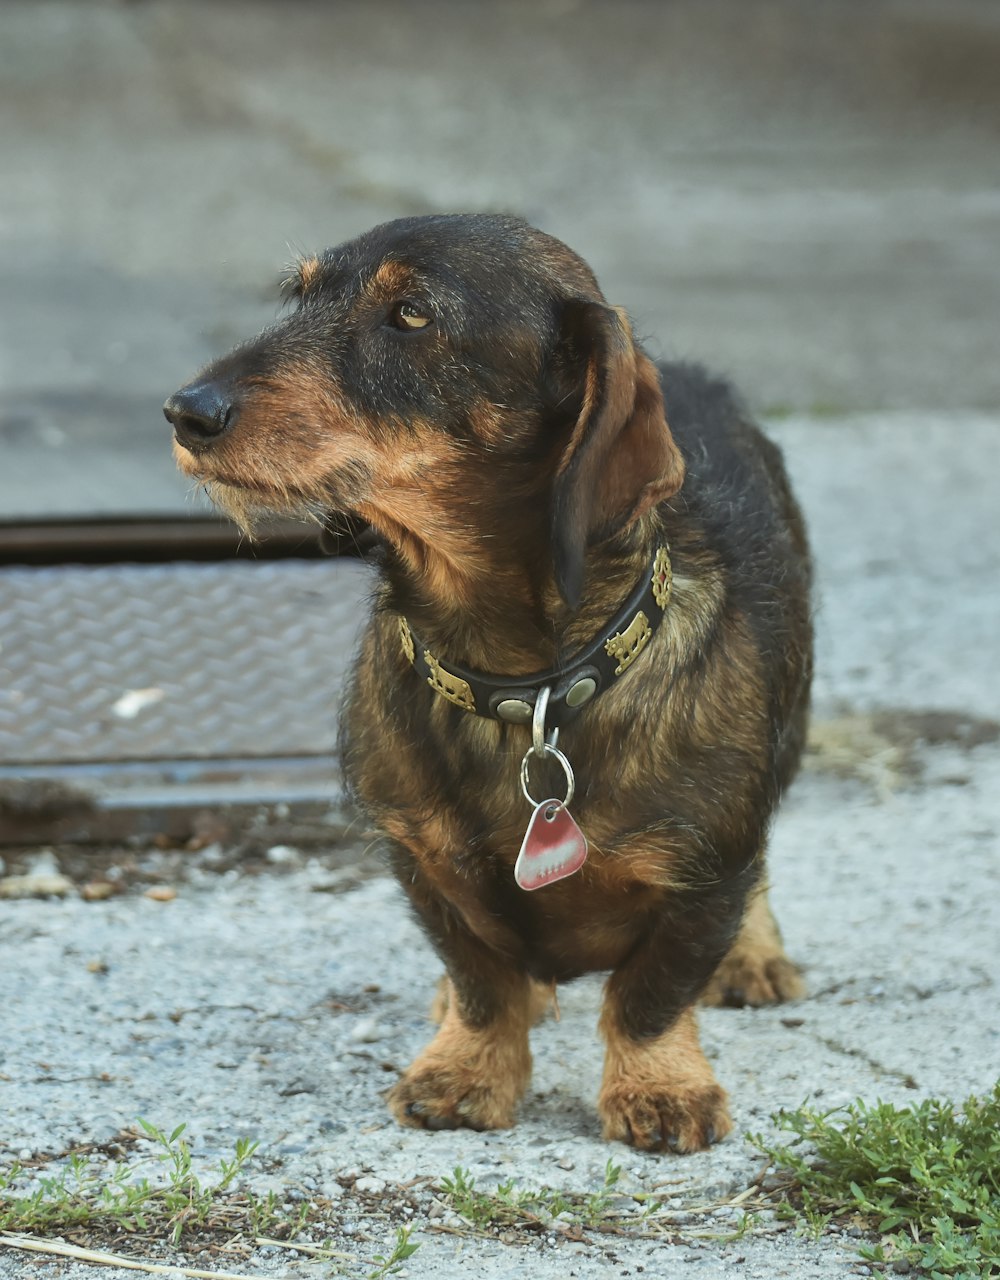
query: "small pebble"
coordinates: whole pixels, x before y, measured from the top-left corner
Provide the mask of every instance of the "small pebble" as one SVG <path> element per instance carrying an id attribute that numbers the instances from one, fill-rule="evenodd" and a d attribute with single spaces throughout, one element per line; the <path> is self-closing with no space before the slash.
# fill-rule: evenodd
<path id="1" fill-rule="evenodd" d="M 222 844 L 217 841 L 212 841 L 202 846 L 200 850 L 200 861 L 206 865 L 210 866 L 215 865 L 223 861 L 226 856 L 226 852 Z"/>
<path id="2" fill-rule="evenodd" d="M 287 845 L 275 845 L 268 849 L 266 855 L 267 861 L 275 865 L 293 865 L 301 862 L 301 855 L 298 849 Z"/>
<path id="3" fill-rule="evenodd" d="M 386 1189 L 386 1184 L 383 1180 L 376 1177 L 367 1176 L 358 1179 L 355 1184 L 355 1190 L 360 1192 L 374 1195 L 382 1193 Z"/>
<path id="4" fill-rule="evenodd" d="M 81 896 L 87 901 L 102 901 L 112 896 L 115 892 L 115 886 L 108 881 L 92 881 L 82 885 Z"/>
<path id="5" fill-rule="evenodd" d="M 15 899 L 65 897 L 73 892 L 74 886 L 68 878 L 60 874 L 29 874 L 18 876 L 11 876 L 0 880 L 0 898 Z"/>
<path id="6" fill-rule="evenodd" d="M 575 1163 L 570 1157 L 563 1157 L 557 1161 L 558 1167 L 564 1170 L 573 1170 L 575 1167 Z"/>
<path id="7" fill-rule="evenodd" d="M 348 1035 L 348 1039 L 362 1043 L 372 1043 L 382 1038 L 383 1032 L 375 1018 L 363 1018 L 357 1022 Z"/>

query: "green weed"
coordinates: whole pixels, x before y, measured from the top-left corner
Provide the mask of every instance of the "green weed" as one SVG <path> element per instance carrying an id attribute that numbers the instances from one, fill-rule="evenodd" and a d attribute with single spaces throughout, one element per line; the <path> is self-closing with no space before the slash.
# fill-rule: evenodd
<path id="1" fill-rule="evenodd" d="M 139 1164 L 116 1163 L 111 1172 L 96 1169 L 91 1161 L 79 1154 L 71 1154 L 66 1166 L 52 1175 L 40 1177 L 34 1191 L 23 1197 L 14 1193 L 27 1172 L 18 1164 L 0 1175 L 0 1230 L 24 1233 L 50 1233 L 82 1228 L 132 1234 L 137 1232 L 163 1234 L 176 1246 L 187 1229 L 205 1229 L 219 1210 L 220 1201 L 256 1150 L 257 1144 L 244 1139 L 237 1141 L 232 1160 L 219 1160 L 219 1179 L 204 1185 L 192 1169 L 190 1148 L 183 1138 L 184 1124 L 168 1133 L 141 1119 L 141 1129 L 156 1149 L 150 1159 L 164 1167 L 165 1179 L 152 1181 L 135 1175 Z"/>
<path id="2" fill-rule="evenodd" d="M 804 1108 L 773 1117 L 781 1129 L 796 1139 L 786 1146 L 771 1144 L 754 1135 L 751 1140 L 788 1178 L 781 1190 L 785 1211 L 818 1236 L 832 1219 L 851 1218 L 883 1237 L 877 1245 L 861 1250 L 866 1260 L 889 1267 L 901 1260 L 935 1279 L 984 1280 L 1000 1277 L 1000 1081 L 989 1096 L 969 1099 L 960 1109 L 947 1100 L 931 1099 L 912 1107 L 899 1108 L 880 1102 L 870 1107 L 859 1100 L 845 1108 L 823 1113 Z"/>
<path id="3" fill-rule="evenodd" d="M 474 1228 L 483 1231 L 502 1226 L 545 1226 L 554 1218 L 596 1228 L 608 1217 L 617 1194 L 616 1187 L 621 1175 L 621 1168 L 608 1159 L 602 1187 L 595 1193 L 564 1193 L 545 1186 L 539 1189 L 516 1189 L 512 1180 L 506 1180 L 490 1191 L 479 1190 L 469 1170 L 457 1167 L 451 1176 L 441 1179 L 440 1189 L 452 1208 Z"/>
<path id="4" fill-rule="evenodd" d="M 369 1274 L 368 1280 L 381 1280 L 385 1277 L 399 1270 L 403 1263 L 417 1251 L 420 1245 L 409 1241 L 413 1226 L 407 1225 L 397 1230 L 394 1248 L 389 1255 L 375 1255 L 374 1261 L 377 1265 L 376 1269 Z"/>
<path id="5" fill-rule="evenodd" d="M 195 1172 L 183 1124 L 168 1132 L 140 1119 L 140 1130 L 121 1135 L 128 1146 L 144 1138 L 152 1147 L 151 1155 L 136 1161 L 116 1160 L 111 1169 L 94 1161 L 93 1154 L 71 1153 L 54 1173 L 42 1175 L 19 1164 L 0 1170 L 0 1231 L 39 1237 L 68 1234 L 105 1244 L 128 1236 L 132 1241 L 153 1240 L 193 1248 L 223 1246 L 249 1254 L 259 1239 L 275 1237 L 267 1243 L 288 1244 L 321 1260 L 358 1260 L 327 1247 L 297 1241 L 306 1228 L 329 1228 L 336 1225 L 329 1201 L 303 1202 L 292 1209 L 280 1207 L 273 1191 L 259 1198 L 235 1186 L 259 1144 L 244 1138 L 236 1142 L 232 1158 L 219 1160 L 217 1177 L 204 1180 Z M 380 1280 L 396 1271 L 420 1246 L 410 1241 L 411 1226 L 399 1229 L 390 1253 L 376 1256 L 368 1280 Z M 159 1177 L 142 1175 L 143 1166 L 153 1164 Z"/>

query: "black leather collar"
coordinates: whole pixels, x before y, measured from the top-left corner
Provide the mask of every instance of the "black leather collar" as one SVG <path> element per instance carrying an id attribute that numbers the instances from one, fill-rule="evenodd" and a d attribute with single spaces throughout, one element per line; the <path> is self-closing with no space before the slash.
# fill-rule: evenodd
<path id="1" fill-rule="evenodd" d="M 401 643 L 406 658 L 438 694 L 467 712 L 511 723 L 530 724 L 535 701 L 541 688 L 549 687 L 551 691 L 546 716 L 546 728 L 560 727 L 570 722 L 588 702 L 626 673 L 659 626 L 672 594 L 672 569 L 666 543 L 660 545 L 640 583 L 597 639 L 568 662 L 549 670 L 522 677 L 502 677 L 471 671 L 451 662 L 446 666 L 425 647 L 404 618 L 399 618 Z"/>

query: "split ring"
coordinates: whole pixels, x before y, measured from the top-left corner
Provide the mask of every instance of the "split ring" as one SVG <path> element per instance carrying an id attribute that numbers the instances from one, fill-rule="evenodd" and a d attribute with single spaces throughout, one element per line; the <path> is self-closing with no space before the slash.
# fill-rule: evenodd
<path id="1" fill-rule="evenodd" d="M 535 809 L 541 802 L 536 800 L 530 795 L 528 778 L 529 760 L 534 755 L 551 756 L 558 760 L 565 774 L 567 793 L 562 803 L 563 807 L 568 807 L 572 800 L 575 789 L 575 779 L 572 767 L 566 756 L 555 746 L 543 742 L 543 751 L 538 752 L 533 745 L 525 754 L 521 762 L 520 777 L 522 792 L 529 803 Z"/>

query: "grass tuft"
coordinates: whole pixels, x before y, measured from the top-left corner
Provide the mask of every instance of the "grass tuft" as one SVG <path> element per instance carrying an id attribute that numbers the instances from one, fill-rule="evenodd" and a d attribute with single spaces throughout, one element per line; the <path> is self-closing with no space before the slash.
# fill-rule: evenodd
<path id="1" fill-rule="evenodd" d="M 216 1254 L 249 1256 L 258 1244 L 287 1248 L 324 1260 L 359 1261 L 354 1256 L 311 1242 L 311 1232 L 337 1227 L 336 1204 L 321 1197 L 298 1205 L 280 1204 L 273 1191 L 261 1198 L 235 1185 L 259 1146 L 254 1140 L 238 1139 L 230 1159 L 219 1159 L 216 1177 L 205 1179 L 195 1173 L 183 1123 L 168 1132 L 140 1118 L 138 1130 L 129 1130 L 114 1141 L 115 1157 L 110 1167 L 93 1159 L 94 1153 L 108 1148 L 86 1147 L 70 1152 L 55 1172 L 45 1174 L 17 1163 L 0 1171 L 0 1233 L 39 1239 L 63 1236 L 88 1244 L 126 1243 L 132 1253 L 140 1245 L 183 1247 Z M 397 1230 L 393 1249 L 372 1259 L 376 1268 L 366 1274 L 366 1280 L 380 1280 L 396 1272 L 420 1245 L 410 1241 L 410 1224 Z M 122 1149 L 143 1142 L 150 1144 L 152 1153 L 136 1162 L 118 1158 Z M 155 1168 L 153 1177 L 142 1174 L 143 1165 Z"/>
<path id="2" fill-rule="evenodd" d="M 753 1135 L 750 1140 L 787 1176 L 777 1190 L 786 1212 L 817 1236 L 830 1221 L 848 1218 L 882 1237 L 877 1245 L 862 1249 L 862 1256 L 872 1263 L 894 1269 L 919 1268 L 935 1280 L 992 1280 L 1000 1276 L 1000 1081 L 989 1096 L 969 1099 L 961 1108 L 946 1100 L 932 1099 L 904 1109 L 880 1101 L 871 1107 L 860 1101 L 827 1113 L 805 1108 L 773 1116 L 780 1129 L 795 1136 L 789 1145 L 775 1145 Z"/>
<path id="3" fill-rule="evenodd" d="M 183 1135 L 186 1125 L 177 1126 L 169 1134 L 140 1118 L 140 1129 L 154 1148 L 151 1160 L 161 1167 L 162 1179 L 135 1176 L 138 1165 L 117 1161 L 110 1173 L 98 1170 L 86 1156 L 72 1152 L 66 1165 L 51 1175 L 40 1177 L 28 1195 L 15 1194 L 29 1172 L 17 1164 L 0 1172 L 0 1230 L 24 1233 L 57 1233 L 81 1229 L 120 1234 L 154 1234 L 166 1237 L 175 1248 L 185 1233 L 210 1228 L 220 1212 L 225 1195 L 256 1151 L 257 1143 L 242 1139 L 237 1142 L 232 1160 L 219 1160 L 219 1179 L 206 1184 L 193 1172 L 190 1148 Z"/>
<path id="4" fill-rule="evenodd" d="M 618 1194 L 617 1187 L 622 1168 L 609 1159 L 605 1167 L 603 1185 L 598 1191 L 591 1193 L 564 1193 L 545 1187 L 538 1189 L 516 1189 L 512 1180 L 506 1180 L 490 1191 L 479 1190 L 470 1172 L 460 1167 L 455 1168 L 451 1176 L 441 1179 L 440 1190 L 452 1208 L 474 1228 L 481 1231 L 503 1226 L 544 1227 L 555 1218 L 595 1229 L 605 1221 Z"/>
<path id="5" fill-rule="evenodd" d="M 387 1255 L 375 1255 L 376 1269 L 369 1273 L 367 1280 L 381 1280 L 385 1277 L 398 1271 L 409 1257 L 413 1255 L 419 1248 L 419 1244 L 410 1242 L 410 1237 L 413 1227 L 408 1225 L 397 1229 L 394 1249 Z"/>

